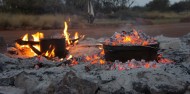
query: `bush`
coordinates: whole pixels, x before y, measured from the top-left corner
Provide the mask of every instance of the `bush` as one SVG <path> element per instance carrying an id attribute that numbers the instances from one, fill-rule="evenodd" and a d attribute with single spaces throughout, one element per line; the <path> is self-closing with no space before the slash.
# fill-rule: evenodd
<path id="1" fill-rule="evenodd" d="M 35 29 L 56 29 L 63 28 L 64 26 L 64 21 L 68 21 L 69 17 L 70 18 L 72 22 L 70 23 L 74 23 L 76 27 L 78 25 L 80 26 L 82 22 L 83 24 L 83 19 L 81 17 L 75 16 L 56 15 L 32 15 L 16 14 L 0 14 L 0 29 L 7 29 L 11 28 L 13 29 L 17 28 L 21 28 L 25 29 L 23 28 L 30 29 L 28 28 Z"/>

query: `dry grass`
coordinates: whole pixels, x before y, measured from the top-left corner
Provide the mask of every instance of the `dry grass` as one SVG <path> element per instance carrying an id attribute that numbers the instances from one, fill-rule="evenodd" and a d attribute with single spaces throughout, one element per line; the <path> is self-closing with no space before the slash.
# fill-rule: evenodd
<path id="1" fill-rule="evenodd" d="M 15 14 L 0 14 L 0 28 L 3 29 L 12 29 L 19 28 L 36 29 L 50 29 L 50 28 L 52 29 L 63 28 L 63 23 L 64 21 L 68 21 L 70 17 L 72 23 L 78 23 L 82 21 L 80 17 L 76 16 L 57 15 L 31 15 Z"/>
<path id="2" fill-rule="evenodd" d="M 182 13 L 168 12 L 160 12 L 155 11 L 151 12 L 145 12 L 143 13 L 146 18 L 157 19 L 161 19 L 159 18 L 166 19 L 177 19 L 182 18 L 188 16 L 190 16 L 190 14 L 187 14 L 182 12 Z"/>
<path id="3" fill-rule="evenodd" d="M 69 18 L 71 19 L 70 28 L 84 28 L 87 26 L 117 26 L 121 24 L 131 23 L 135 22 L 135 20 L 131 20 L 127 19 L 128 20 L 110 19 L 96 19 L 94 24 L 92 25 L 86 24 L 86 18 L 83 18 L 79 16 L 74 15 L 70 16 L 66 15 L 52 15 L 48 14 L 44 15 L 33 15 L 15 14 L 1 13 L 0 16 L 0 28 L 1 30 L 6 29 L 18 29 L 16 28 L 23 29 L 59 29 L 64 27 L 63 22 L 69 20 Z M 143 12 L 145 13 L 140 13 L 142 17 L 143 18 L 148 19 L 154 23 L 152 24 L 156 24 L 173 23 L 177 23 L 181 21 L 179 20 L 186 17 L 190 17 L 190 12 L 189 14 L 185 13 L 179 13 L 169 12 L 165 13 L 157 12 Z M 136 12 L 136 14 L 139 14 L 139 12 Z"/>

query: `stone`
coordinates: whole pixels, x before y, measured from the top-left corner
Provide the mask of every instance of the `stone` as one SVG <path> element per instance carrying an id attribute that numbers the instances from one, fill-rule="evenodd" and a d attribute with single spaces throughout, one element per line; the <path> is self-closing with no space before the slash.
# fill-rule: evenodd
<path id="1" fill-rule="evenodd" d="M 40 83 L 38 84 L 40 85 L 36 86 L 36 87 L 33 92 L 33 94 L 54 94 L 55 88 L 51 81 L 44 81 Z"/>
<path id="2" fill-rule="evenodd" d="M 5 78 L 0 78 L 0 86 L 14 86 L 14 77 L 7 77 Z"/>
<path id="3" fill-rule="evenodd" d="M 6 46 L 7 48 L 6 43 L 3 37 L 0 36 L 0 53 L 5 53 L 6 51 Z"/>
<path id="4" fill-rule="evenodd" d="M 138 72 L 135 78 L 138 78 L 133 82 L 132 83 L 133 89 L 140 93 L 149 94 L 184 94 L 186 90 L 187 86 L 185 80 L 184 82 L 181 80 L 180 79 L 178 80 L 176 76 L 166 73 L 159 72 L 153 71 L 155 72 L 147 71 L 141 71 L 143 72 Z"/>
<path id="5" fill-rule="evenodd" d="M 33 94 L 34 91 L 38 85 L 38 83 L 40 83 L 37 77 L 33 75 L 29 75 L 29 74 L 25 72 L 22 72 L 16 76 L 15 79 L 14 83 L 16 87 L 22 88 L 22 89 L 26 90 L 26 93 L 29 94 Z"/>
<path id="6" fill-rule="evenodd" d="M 25 90 L 18 88 L 14 87 L 10 87 L 9 85 L 9 87 L 5 86 L 0 86 L 0 94 L 26 94 L 25 91 Z"/>
<path id="7" fill-rule="evenodd" d="M 82 79 L 78 77 L 77 76 L 74 72 L 70 71 L 71 72 L 67 72 L 63 79 L 62 79 L 58 85 L 57 89 L 56 87 L 56 93 L 54 94 L 95 94 L 95 93 L 98 89 L 98 85 L 89 81 Z"/>

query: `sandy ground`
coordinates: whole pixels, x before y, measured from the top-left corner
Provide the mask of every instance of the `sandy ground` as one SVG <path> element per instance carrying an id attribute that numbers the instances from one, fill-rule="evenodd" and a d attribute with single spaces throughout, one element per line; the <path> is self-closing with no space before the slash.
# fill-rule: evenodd
<path id="1" fill-rule="evenodd" d="M 135 28 L 139 30 L 141 30 L 149 35 L 154 36 L 159 35 L 163 34 L 162 35 L 170 37 L 179 37 L 184 35 L 188 33 L 190 33 L 190 23 L 178 23 L 174 24 L 168 24 L 156 25 L 152 25 L 136 26 L 124 25 L 117 27 L 119 26 L 99 26 L 87 27 L 83 28 L 69 29 L 69 32 L 72 36 L 76 31 L 82 34 L 86 35 L 86 37 L 98 38 L 103 37 L 110 37 L 114 32 L 118 32 L 123 30 L 127 30 L 131 28 Z M 31 34 L 39 31 L 44 33 L 46 37 L 48 37 L 52 35 L 57 33 L 61 33 L 62 32 L 61 28 L 60 30 L 14 30 L 0 31 L 0 36 L 3 36 L 5 39 L 7 43 L 13 43 L 14 41 L 22 36 L 27 33 Z"/>

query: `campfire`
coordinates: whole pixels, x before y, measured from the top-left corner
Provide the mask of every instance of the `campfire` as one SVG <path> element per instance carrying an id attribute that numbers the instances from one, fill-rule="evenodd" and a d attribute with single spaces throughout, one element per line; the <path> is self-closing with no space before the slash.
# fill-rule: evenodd
<path id="1" fill-rule="evenodd" d="M 44 38 L 44 34 L 39 32 L 35 33 L 37 34 L 32 34 L 32 35 L 31 39 L 28 34 L 24 35 L 21 39 L 16 40 L 16 48 L 20 50 L 23 54 L 29 57 L 40 56 L 44 57 L 48 59 L 53 60 L 64 62 L 64 64 L 69 64 L 69 66 L 79 65 L 79 62 L 90 62 L 91 65 L 111 65 L 108 69 L 115 69 L 117 66 L 117 69 L 121 70 L 125 70 L 125 69 L 142 67 L 149 68 L 154 68 L 158 67 L 161 63 L 165 64 L 172 63 L 173 61 L 163 57 L 162 55 L 158 53 L 159 51 L 159 43 L 156 39 L 134 29 L 130 31 L 123 31 L 119 33 L 117 32 L 110 38 L 105 40 L 103 43 L 97 46 L 99 50 L 95 53 L 90 55 L 86 55 L 78 56 L 75 54 L 71 54 L 69 53 L 75 50 L 82 50 L 80 49 L 79 49 L 81 45 L 75 45 L 78 44 L 80 38 L 85 37 L 83 36 L 79 36 L 78 32 L 77 31 L 72 39 L 67 31 L 68 31 L 68 26 L 66 22 L 64 23 L 65 27 L 63 33 L 58 36 L 50 38 Z M 83 45 L 81 46 L 88 47 L 88 43 L 87 45 Z M 76 47 L 75 46 L 73 50 L 73 45 L 77 46 Z M 122 64 L 118 62 L 122 62 L 124 64 Z M 94 46 L 96 45 L 92 45 L 90 46 Z"/>
<path id="2" fill-rule="evenodd" d="M 16 47 L 8 47 L 13 49 L 9 49 L 8 53 L 0 54 L 0 78 L 1 82 L 0 85 L 6 86 L 10 86 L 23 89 L 28 93 L 35 92 L 42 92 L 38 94 L 47 94 L 53 88 L 52 92 L 67 94 L 71 94 L 74 92 L 88 92 L 95 91 L 91 94 L 95 94 L 98 92 L 114 93 L 117 94 L 118 91 L 129 92 L 132 94 L 140 93 L 151 94 L 167 92 L 172 94 L 179 91 L 179 94 L 184 94 L 180 91 L 186 90 L 189 83 L 189 62 L 185 63 L 176 63 L 172 60 L 168 59 L 168 56 L 174 57 L 180 56 L 179 60 L 186 57 L 180 53 L 175 50 L 167 49 L 166 53 L 162 48 L 163 42 L 158 40 L 161 38 L 154 38 L 147 35 L 134 29 L 129 31 L 116 32 L 113 36 L 109 38 L 105 38 L 95 39 L 89 38 L 83 39 L 84 36 L 79 36 L 79 34 L 75 32 L 75 36 L 71 37 L 69 33 L 67 32 L 68 28 L 66 21 L 65 24 L 65 28 L 62 33 L 55 36 L 51 36 L 51 38 L 46 38 L 43 33 L 38 32 L 31 35 L 27 34 L 22 37 L 16 41 Z M 178 53 L 180 55 L 175 55 L 174 53 Z M 17 53 L 14 52 L 16 49 Z M 189 55 L 187 53 L 187 58 Z M 164 40 L 168 41 L 167 39 Z"/>

